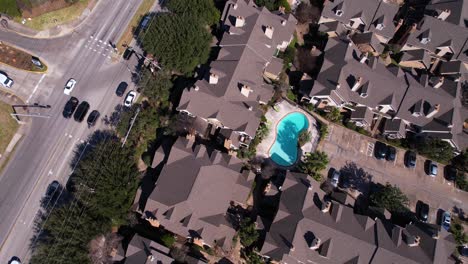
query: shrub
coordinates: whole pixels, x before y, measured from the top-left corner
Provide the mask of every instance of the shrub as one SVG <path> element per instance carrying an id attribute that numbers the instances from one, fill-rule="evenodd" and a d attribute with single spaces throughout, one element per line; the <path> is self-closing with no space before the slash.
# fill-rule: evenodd
<path id="1" fill-rule="evenodd" d="M 311 141 L 311 134 L 308 130 L 304 130 L 300 132 L 298 139 L 298 143 L 300 147 L 304 146 L 307 142 Z"/>
<path id="2" fill-rule="evenodd" d="M 320 138 L 323 139 L 328 136 L 329 130 L 328 131 L 328 127 L 327 125 L 322 123 L 321 125 L 320 123 L 320 128 L 319 132 L 320 134 Z"/>
<path id="3" fill-rule="evenodd" d="M 294 93 L 292 89 L 288 89 L 286 95 L 287 98 L 292 101 L 296 101 L 297 97 L 295 93 Z"/>
<path id="4" fill-rule="evenodd" d="M 167 233 L 164 234 L 160 236 L 162 237 L 160 238 L 164 245 L 169 248 L 172 247 L 176 240 L 174 236 L 174 235 Z"/>
<path id="5" fill-rule="evenodd" d="M 388 210 L 392 213 L 397 213 L 404 212 L 408 205 L 409 201 L 407 197 L 397 186 L 393 186 L 389 183 L 386 183 L 386 185 L 381 187 L 379 190 L 371 194 L 370 199 L 371 203 L 378 207 L 384 208 Z"/>
<path id="6" fill-rule="evenodd" d="M 316 152 L 307 154 L 305 157 L 304 161 L 300 162 L 299 168 L 302 172 L 307 174 L 314 178 L 317 182 L 322 180 L 322 175 L 321 177 L 320 171 L 324 170 L 327 166 L 329 161 L 327 154 L 325 152 L 317 151 Z"/>
<path id="7" fill-rule="evenodd" d="M 241 242 L 245 247 L 249 247 L 251 245 L 255 242 L 256 242 L 259 237 L 259 233 L 256 229 L 255 222 L 252 222 L 250 218 L 245 218 L 241 221 L 240 226 L 238 233 Z"/>

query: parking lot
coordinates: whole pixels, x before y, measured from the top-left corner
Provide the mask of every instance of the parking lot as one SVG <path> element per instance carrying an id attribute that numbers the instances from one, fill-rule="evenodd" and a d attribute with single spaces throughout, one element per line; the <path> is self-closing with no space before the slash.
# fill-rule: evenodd
<path id="1" fill-rule="evenodd" d="M 425 168 L 426 158 L 417 155 L 417 163 L 415 168 L 411 169 L 404 166 L 404 158 L 405 150 L 397 148 L 396 160 L 392 162 L 384 160 L 379 160 L 374 157 L 374 152 L 375 140 L 337 125 L 331 124 L 329 127 L 329 134 L 325 140 L 321 143 L 318 149 L 327 153 L 330 160 L 329 167 L 323 172 L 324 176 L 328 175 L 329 169 L 333 168 L 339 170 L 349 178 L 348 184 L 353 187 L 362 192 L 367 194 L 370 181 L 384 184 L 388 182 L 399 187 L 408 197 L 410 201 L 410 208 L 414 211 L 418 199 L 430 205 L 429 222 L 435 222 L 437 210 L 454 210 L 460 212 L 468 212 L 468 193 L 456 189 L 451 182 L 445 180 L 443 173 L 443 166 L 439 164 L 438 175 L 435 177 L 428 176 L 425 172 Z"/>

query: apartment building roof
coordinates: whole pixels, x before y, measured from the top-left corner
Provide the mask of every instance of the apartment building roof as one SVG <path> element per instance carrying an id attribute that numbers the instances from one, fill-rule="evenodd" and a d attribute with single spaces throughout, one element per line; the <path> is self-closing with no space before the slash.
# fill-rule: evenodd
<path id="1" fill-rule="evenodd" d="M 171 149 L 167 162 L 162 171 L 157 183 L 146 204 L 145 211 L 153 214 L 157 221 L 168 230 L 181 236 L 188 237 L 201 237 L 204 242 L 212 246 L 216 244 L 222 247 L 229 248 L 235 231 L 228 220 L 227 210 L 232 202 L 244 203 L 248 196 L 254 175 L 248 171 L 241 172 L 242 162 L 233 156 L 214 150 L 209 150 L 205 146 L 196 144 L 186 138 L 179 138 Z"/>
<path id="2" fill-rule="evenodd" d="M 332 202 L 329 209 L 325 211 L 324 198 L 325 194 L 319 187 L 319 183 L 309 180 L 307 175 L 288 172 L 281 193 L 279 209 L 266 237 L 260 253 L 273 259 L 287 263 L 429 263 L 450 263 L 449 259 L 455 247 L 454 239 L 444 229 L 441 233 L 425 225 L 413 224 L 404 229 L 387 222 L 354 213 L 352 208 Z M 418 246 L 410 246 L 418 236 L 421 239 Z M 433 235 L 439 235 L 438 239 L 433 238 Z"/>

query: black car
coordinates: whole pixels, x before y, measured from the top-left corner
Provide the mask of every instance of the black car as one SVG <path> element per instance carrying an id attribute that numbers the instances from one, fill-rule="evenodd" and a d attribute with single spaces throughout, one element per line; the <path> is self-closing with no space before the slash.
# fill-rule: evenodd
<path id="1" fill-rule="evenodd" d="M 445 166 L 445 178 L 450 181 L 454 181 L 456 180 L 457 172 L 456 168 L 450 165 L 446 165 L 448 166 Z"/>
<path id="2" fill-rule="evenodd" d="M 87 119 L 88 126 L 90 127 L 94 126 L 100 115 L 100 114 L 97 110 L 93 110 L 90 114 Z"/>
<path id="3" fill-rule="evenodd" d="M 81 102 L 76 111 L 74 114 L 74 117 L 75 121 L 80 122 L 82 122 L 88 111 L 90 107 L 89 103 L 85 102 L 87 101 L 82 101 L 84 102 Z"/>
<path id="4" fill-rule="evenodd" d="M 425 203 L 421 202 L 420 203 L 418 215 L 418 217 L 421 221 L 426 222 L 428 220 L 429 210 L 429 205 Z"/>
<path id="5" fill-rule="evenodd" d="M 116 95 L 120 97 L 122 97 L 125 93 L 128 86 L 129 85 L 125 82 L 121 82 L 118 86 L 116 90 Z"/>
<path id="6" fill-rule="evenodd" d="M 127 47 L 123 54 L 123 58 L 126 60 L 129 60 L 133 54 L 134 52 L 133 48 L 131 47 Z"/>
<path id="7" fill-rule="evenodd" d="M 416 165 L 416 155 L 415 153 L 411 151 L 407 151 L 405 157 L 405 166 L 409 168 L 414 168 Z"/>
<path id="8" fill-rule="evenodd" d="M 79 100 L 75 97 L 71 97 L 67 102 L 64 108 L 63 112 L 63 116 L 66 118 L 70 118 L 73 114 L 73 113 L 77 107 L 79 103 Z"/>
<path id="9" fill-rule="evenodd" d="M 379 159 L 384 159 L 386 157 L 387 153 L 387 145 L 379 141 L 378 140 L 375 144 L 374 153 L 376 158 Z"/>
<path id="10" fill-rule="evenodd" d="M 56 193 L 59 187 L 60 187 L 60 183 L 57 181 L 53 181 L 48 187 L 46 193 L 46 197 L 49 198 L 53 197 Z"/>
<path id="11" fill-rule="evenodd" d="M 389 161 L 395 161 L 396 157 L 396 148 L 392 146 L 388 146 L 387 149 L 386 159 Z"/>

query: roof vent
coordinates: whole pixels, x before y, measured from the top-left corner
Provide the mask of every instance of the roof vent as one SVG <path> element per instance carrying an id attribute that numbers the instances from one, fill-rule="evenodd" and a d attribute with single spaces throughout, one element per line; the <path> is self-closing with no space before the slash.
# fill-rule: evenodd
<path id="1" fill-rule="evenodd" d="M 325 213 L 329 212 L 330 209 L 332 204 L 331 201 L 324 201 L 323 203 L 322 201 L 322 206 L 321 210 L 324 214 Z"/>
<path id="2" fill-rule="evenodd" d="M 360 63 L 365 63 L 368 59 L 368 57 L 367 52 L 365 52 L 361 54 L 360 59 Z"/>
<path id="3" fill-rule="evenodd" d="M 270 39 L 272 39 L 274 30 L 275 29 L 271 26 L 266 26 L 265 28 L 265 32 L 264 32 L 266 36 Z"/>
<path id="4" fill-rule="evenodd" d="M 209 77 L 209 84 L 217 84 L 218 82 L 219 76 L 217 74 L 213 73 L 211 73 Z"/>
<path id="5" fill-rule="evenodd" d="M 195 91 L 199 91 L 199 87 L 195 85 L 194 88 Z"/>
<path id="6" fill-rule="evenodd" d="M 316 237 L 316 238 L 313 239 L 309 246 L 309 249 L 313 250 L 317 250 L 320 247 L 321 241 L 320 239 Z"/>
<path id="7" fill-rule="evenodd" d="M 238 4 L 237 3 L 233 5 L 233 9 L 237 10 L 236 9 L 238 8 Z"/>
<path id="8" fill-rule="evenodd" d="M 431 107 L 426 115 L 426 118 L 430 118 L 432 117 L 439 112 L 440 108 L 440 104 L 435 104 L 434 107 Z"/>
<path id="9" fill-rule="evenodd" d="M 335 15 L 341 17 L 344 13 L 342 10 L 338 9 L 335 11 Z"/>
<path id="10" fill-rule="evenodd" d="M 284 27 L 285 26 L 287 22 L 285 21 L 287 20 L 282 20 L 281 23 Z"/>
<path id="11" fill-rule="evenodd" d="M 376 25 L 376 29 L 379 30 L 383 30 L 385 26 L 383 23 L 380 23 Z"/>
<path id="12" fill-rule="evenodd" d="M 154 262 L 156 259 L 151 253 L 147 258 L 148 261 L 150 262 Z"/>
<path id="13" fill-rule="evenodd" d="M 420 236 L 414 236 L 408 235 L 407 238 L 407 243 L 409 247 L 414 247 L 419 245 L 420 243 L 420 238 L 421 240 Z"/>
<path id="14" fill-rule="evenodd" d="M 446 9 L 440 13 L 437 18 L 438 19 L 444 21 L 448 18 L 451 13 L 451 10 L 447 9 Z"/>
<path id="15" fill-rule="evenodd" d="M 428 28 L 427 30 L 422 33 L 421 32 L 420 39 L 420 43 L 424 44 L 428 44 L 431 40 L 431 35 L 432 35 L 430 30 Z"/>
<path id="16" fill-rule="evenodd" d="M 443 85 L 444 81 L 444 77 L 443 76 L 439 78 L 438 82 L 434 83 L 433 87 L 437 89 L 438 88 L 439 88 Z"/>
<path id="17" fill-rule="evenodd" d="M 245 25 L 245 18 L 241 16 L 237 16 L 235 22 L 235 27 L 241 27 Z"/>
<path id="18" fill-rule="evenodd" d="M 418 103 L 417 101 L 413 107 L 412 114 L 414 117 L 418 117 L 422 115 L 424 111 L 423 112 L 424 106 L 424 102 L 423 100 L 419 100 Z"/>

